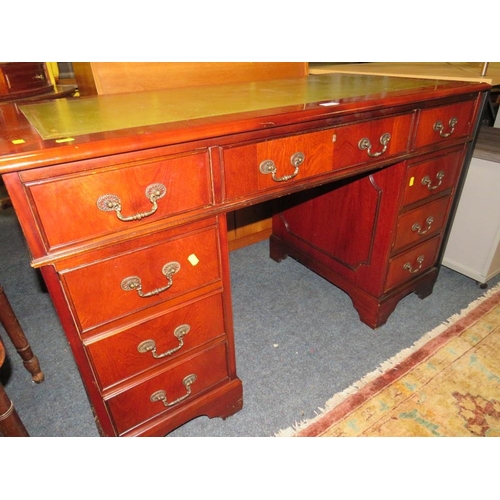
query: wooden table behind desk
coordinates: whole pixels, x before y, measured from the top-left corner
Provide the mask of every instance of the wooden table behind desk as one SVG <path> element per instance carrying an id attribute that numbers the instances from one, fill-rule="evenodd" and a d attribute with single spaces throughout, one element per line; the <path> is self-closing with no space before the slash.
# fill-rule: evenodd
<path id="1" fill-rule="evenodd" d="M 500 84 L 500 63 L 496 62 L 489 63 L 485 76 L 481 76 L 481 74 L 484 63 L 468 62 L 415 62 L 411 63 L 405 62 L 398 63 L 376 62 L 371 63 L 340 64 L 330 63 L 310 63 L 309 68 L 310 74 L 339 73 L 346 73 L 402 77 L 411 78 L 419 78 L 462 81 L 484 82 L 493 86 Z"/>

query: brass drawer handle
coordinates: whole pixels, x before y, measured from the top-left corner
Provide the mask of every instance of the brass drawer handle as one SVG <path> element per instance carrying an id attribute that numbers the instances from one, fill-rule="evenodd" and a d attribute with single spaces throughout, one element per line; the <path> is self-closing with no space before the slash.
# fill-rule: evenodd
<path id="1" fill-rule="evenodd" d="M 391 136 L 389 133 L 383 133 L 380 138 L 379 141 L 383 148 L 381 151 L 373 153 L 371 152 L 372 144 L 368 138 L 364 138 L 359 141 L 358 146 L 359 150 L 366 150 L 369 157 L 375 158 L 381 155 L 386 152 Z"/>
<path id="2" fill-rule="evenodd" d="M 126 278 L 122 280 L 121 284 L 121 288 L 125 291 L 136 291 L 140 297 L 145 298 L 157 295 L 167 290 L 172 286 L 173 282 L 172 276 L 179 271 L 181 265 L 177 262 L 171 262 L 164 265 L 162 269 L 162 274 L 164 274 L 168 280 L 167 285 L 156 289 L 146 293 L 142 292 L 142 286 L 141 279 L 136 276 L 131 276 Z"/>
<path id="3" fill-rule="evenodd" d="M 293 178 L 298 175 L 300 165 L 305 161 L 305 155 L 301 152 L 295 152 L 290 158 L 290 162 L 295 169 L 293 173 L 291 174 L 280 177 L 277 177 L 277 168 L 273 160 L 265 160 L 260 163 L 259 169 L 262 174 L 272 174 L 272 179 L 276 182 L 282 182 L 287 181 Z"/>
<path id="4" fill-rule="evenodd" d="M 175 405 L 181 402 L 191 395 L 191 385 L 195 382 L 197 377 L 196 374 L 190 374 L 184 378 L 182 382 L 188 392 L 185 395 L 180 397 L 172 402 L 168 403 L 166 393 L 164 390 L 160 390 L 153 393 L 150 397 L 150 402 L 162 402 L 165 407 L 170 407 Z"/>
<path id="5" fill-rule="evenodd" d="M 459 120 L 455 117 L 454 117 L 449 120 L 450 131 L 446 133 L 444 131 L 444 127 L 441 121 L 436 121 L 433 127 L 433 131 L 439 132 L 439 135 L 444 138 L 448 137 L 454 132 L 454 128 L 457 124 Z"/>
<path id="6" fill-rule="evenodd" d="M 158 207 L 157 200 L 166 195 L 166 187 L 160 183 L 156 183 L 148 186 L 145 191 L 146 196 L 152 204 L 151 211 L 139 213 L 129 216 L 123 216 L 121 212 L 122 208 L 121 201 L 119 197 L 113 194 L 106 194 L 99 197 L 97 201 L 97 207 L 102 211 L 115 211 L 118 219 L 125 222 L 140 220 L 153 214 L 156 212 Z"/>
<path id="7" fill-rule="evenodd" d="M 412 227 L 412 231 L 417 233 L 419 235 L 424 235 L 428 232 L 430 231 L 433 222 L 434 222 L 434 216 L 430 216 L 426 219 L 425 223 L 426 221 L 427 226 L 425 230 L 424 231 L 419 223 L 414 223 Z"/>
<path id="8" fill-rule="evenodd" d="M 413 274 L 418 272 L 422 267 L 422 266 L 424 259 L 424 255 L 421 255 L 416 259 L 418 264 L 419 264 L 417 268 L 413 269 L 412 266 L 410 262 L 405 263 L 403 266 L 404 269 L 409 271 L 409 273 Z"/>
<path id="9" fill-rule="evenodd" d="M 421 181 L 422 185 L 426 185 L 429 190 L 434 190 L 438 188 L 440 186 L 445 175 L 444 171 L 439 171 L 436 175 L 436 177 L 438 181 L 438 183 L 434 185 L 432 185 L 432 181 L 428 175 L 424 176 Z"/>
<path id="10" fill-rule="evenodd" d="M 140 343 L 137 347 L 138 352 L 143 353 L 151 352 L 154 359 L 160 359 L 172 355 L 183 347 L 184 343 L 183 337 L 190 331 L 190 327 L 187 323 L 179 326 L 174 330 L 173 334 L 177 338 L 179 342 L 178 346 L 167 351 L 161 354 L 157 354 L 155 341 L 151 339 L 145 340 Z"/>

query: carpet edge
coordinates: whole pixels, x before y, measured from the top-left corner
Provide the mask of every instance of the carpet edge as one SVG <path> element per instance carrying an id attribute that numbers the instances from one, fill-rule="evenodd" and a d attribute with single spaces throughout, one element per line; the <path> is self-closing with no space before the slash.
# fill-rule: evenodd
<path id="1" fill-rule="evenodd" d="M 318 408 L 319 413 L 314 417 L 296 422 L 289 427 L 278 431 L 274 435 L 274 437 L 294 437 L 296 434 L 320 420 L 329 412 L 336 408 L 348 398 L 359 391 L 368 384 L 377 378 L 395 367 L 431 341 L 436 338 L 466 316 L 473 310 L 496 294 L 500 294 L 500 283 L 474 300 L 458 313 L 454 314 L 430 331 L 426 333 L 411 346 L 402 350 L 392 357 L 382 363 L 374 370 L 370 372 L 344 390 L 337 393 L 328 400 L 326 402 L 323 408 Z"/>

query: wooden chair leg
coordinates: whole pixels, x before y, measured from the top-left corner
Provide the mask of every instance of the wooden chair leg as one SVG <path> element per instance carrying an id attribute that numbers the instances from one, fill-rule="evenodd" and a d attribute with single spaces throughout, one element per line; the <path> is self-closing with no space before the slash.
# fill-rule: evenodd
<path id="1" fill-rule="evenodd" d="M 41 383 L 44 379 L 44 375 L 40 368 L 39 360 L 33 353 L 30 345 L 6 296 L 2 286 L 0 284 L 0 321 L 16 349 L 23 361 L 24 366 L 30 373 L 34 382 Z"/>
<path id="2" fill-rule="evenodd" d="M 30 437 L 25 427 L 16 411 L 12 402 L 6 393 L 4 388 L 0 382 L 0 436 L 7 437 Z M 0 341 L 0 368 L 5 360 L 5 351 L 1 339 Z"/>
<path id="3" fill-rule="evenodd" d="M 9 398 L 1 384 L 0 385 L 0 436 L 7 437 L 30 437 L 23 423 L 17 413 L 12 402 Z"/>

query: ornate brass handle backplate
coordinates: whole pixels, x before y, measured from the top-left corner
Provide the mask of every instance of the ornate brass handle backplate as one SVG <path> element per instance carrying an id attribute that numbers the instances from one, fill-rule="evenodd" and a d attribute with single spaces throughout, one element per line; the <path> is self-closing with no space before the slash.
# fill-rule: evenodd
<path id="1" fill-rule="evenodd" d="M 122 290 L 127 291 L 136 291 L 140 297 L 145 298 L 157 295 L 167 290 L 172 286 L 173 282 L 173 275 L 178 272 L 180 268 L 180 264 L 177 262 L 171 262 L 164 265 L 162 269 L 162 274 L 164 274 L 168 281 L 167 285 L 153 290 L 149 292 L 145 293 L 142 290 L 142 285 L 140 277 L 135 276 L 131 276 L 126 278 L 122 280 L 121 285 Z"/>
<path id="2" fill-rule="evenodd" d="M 298 175 L 300 165 L 305 161 L 305 155 L 301 152 L 295 152 L 290 158 L 290 162 L 294 169 L 294 173 L 280 177 L 277 176 L 277 168 L 273 160 L 265 160 L 259 164 L 259 169 L 262 174 L 267 174 L 271 173 L 272 179 L 276 182 L 284 182 L 294 178 Z"/>
<path id="3" fill-rule="evenodd" d="M 436 121 L 433 127 L 433 131 L 439 132 L 439 135 L 444 138 L 448 137 L 453 133 L 458 122 L 458 118 L 454 117 L 450 119 L 448 123 L 450 128 L 449 132 L 444 132 L 444 127 L 441 121 Z"/>
<path id="4" fill-rule="evenodd" d="M 364 138 L 359 141 L 358 146 L 359 150 L 366 150 L 369 157 L 374 158 L 378 157 L 386 152 L 391 137 L 390 133 L 385 133 L 380 136 L 379 142 L 383 147 L 381 151 L 375 152 L 371 152 L 372 144 L 368 138 Z"/>
<path id="5" fill-rule="evenodd" d="M 179 403 L 189 397 L 191 393 L 191 385 L 195 382 L 197 378 L 196 374 L 190 374 L 184 378 L 182 382 L 186 389 L 186 394 L 173 401 L 169 403 L 167 400 L 166 392 L 164 390 L 160 390 L 153 393 L 150 397 L 150 402 L 162 402 L 165 407 L 170 407 L 175 405 Z"/>
<path id="6" fill-rule="evenodd" d="M 157 211 L 158 207 L 157 200 L 166 195 L 166 187 L 160 183 L 155 183 L 148 186 L 145 191 L 146 196 L 152 204 L 151 211 L 139 213 L 129 216 L 123 216 L 121 212 L 122 208 L 121 201 L 119 197 L 113 194 L 106 194 L 99 197 L 97 201 L 97 207 L 103 211 L 115 211 L 118 219 L 125 222 L 140 220 L 153 214 Z"/>

